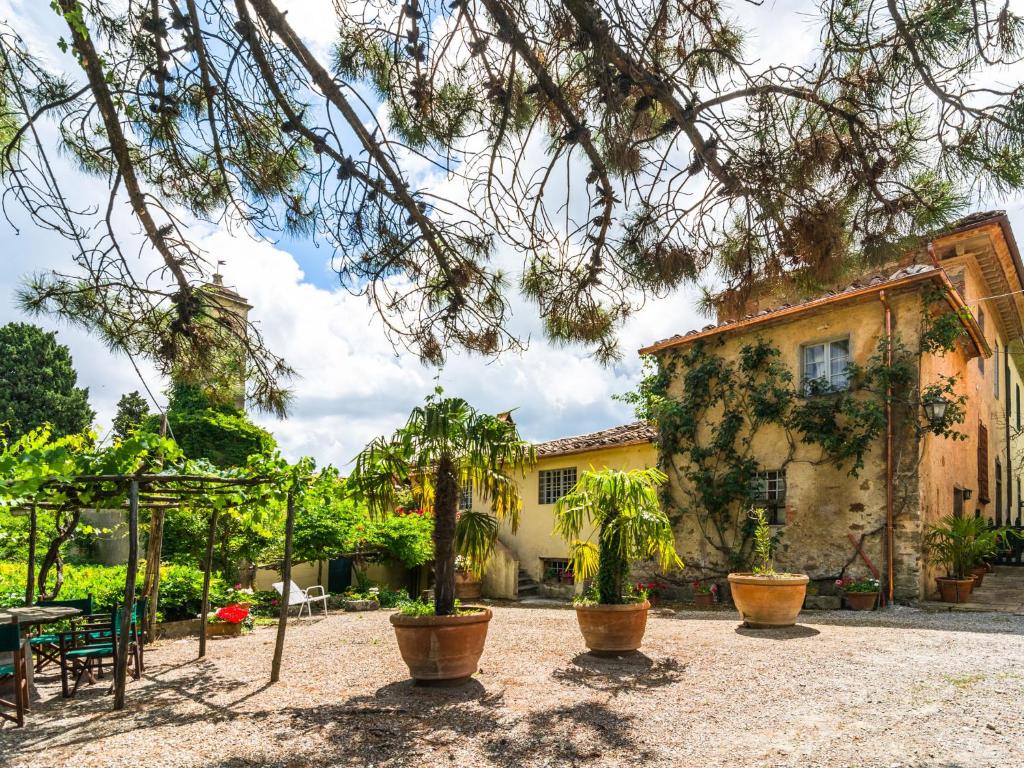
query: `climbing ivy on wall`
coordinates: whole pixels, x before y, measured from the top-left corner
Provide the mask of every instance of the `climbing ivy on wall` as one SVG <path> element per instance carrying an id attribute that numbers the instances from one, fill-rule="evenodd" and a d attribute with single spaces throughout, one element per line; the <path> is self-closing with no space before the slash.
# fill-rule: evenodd
<path id="1" fill-rule="evenodd" d="M 964 332 L 960 317 L 948 310 L 942 293 L 928 293 L 925 302 L 919 348 L 911 352 L 897 335 L 880 338 L 874 353 L 864 365 L 849 364 L 849 388 L 835 392 L 821 382 L 798 382 L 782 360 L 779 350 L 760 337 L 742 346 L 736 356 L 722 356 L 723 340 L 701 341 L 647 359 L 647 373 L 636 390 L 620 397 L 634 406 L 638 417 L 658 424 L 660 464 L 683 492 L 675 495 L 667 485 L 662 500 L 675 523 L 688 516 L 695 520 L 704 538 L 730 571 L 747 566 L 752 530 L 749 514 L 752 482 L 759 469 L 782 469 L 796 461 L 845 469 L 854 478 L 864 468 L 865 458 L 885 433 L 887 399 L 891 397 L 894 422 L 903 447 L 928 432 L 954 439 L 966 439 L 956 428 L 964 419 L 966 397 L 956 393 L 956 377 L 942 377 L 924 387 L 916 387 L 919 354 L 944 354 L 959 345 Z M 773 467 L 760 467 L 755 450 L 756 437 L 771 426 L 785 436 Z M 925 423 L 920 416 L 922 399 L 942 395 L 949 405 L 940 424 Z"/>

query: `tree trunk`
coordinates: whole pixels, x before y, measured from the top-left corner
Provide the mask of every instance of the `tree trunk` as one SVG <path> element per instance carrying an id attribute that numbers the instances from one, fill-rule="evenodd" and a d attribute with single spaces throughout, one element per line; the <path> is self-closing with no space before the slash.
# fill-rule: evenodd
<path id="1" fill-rule="evenodd" d="M 155 636 L 155 626 L 158 607 L 163 529 L 166 510 L 161 507 L 154 507 L 151 512 L 146 558 L 146 569 L 143 588 L 143 594 L 147 600 L 146 616 L 142 618 L 146 630 L 144 636 L 152 640 Z"/>
<path id="2" fill-rule="evenodd" d="M 129 550 L 124 601 L 119 619 L 119 635 L 116 639 L 116 652 L 114 676 L 114 711 L 120 710 L 124 708 L 131 625 L 135 602 L 136 575 L 138 564 L 138 530 L 139 488 L 137 479 L 130 482 L 129 517 Z"/>
<path id="3" fill-rule="evenodd" d="M 201 611 L 200 617 L 201 623 L 199 649 L 199 658 L 203 658 L 206 652 L 207 632 L 207 617 L 209 610 L 209 593 L 213 567 L 213 552 L 219 514 L 219 510 L 215 507 L 211 513 L 206 546 L 206 552 Z"/>
<path id="4" fill-rule="evenodd" d="M 599 543 L 599 560 L 597 577 L 597 584 L 599 595 L 599 603 L 607 605 L 623 603 L 623 585 L 628 566 L 623 560 L 620 555 L 617 541 L 606 541 L 605 537 L 601 535 Z"/>
<path id="5" fill-rule="evenodd" d="M 435 584 L 435 615 L 453 615 L 455 608 L 455 531 L 459 490 L 455 464 L 449 455 L 442 455 L 439 461 L 436 475 L 434 500 L 435 522 L 433 537 L 435 553 L 434 558 Z"/>
<path id="6" fill-rule="evenodd" d="M 288 491 L 284 555 L 282 570 L 282 578 L 283 584 L 281 606 L 274 655 L 272 663 L 271 682 L 276 683 L 280 678 L 280 670 L 284 648 L 289 606 L 291 575 L 292 546 L 295 514 L 295 489 L 294 484 Z"/>

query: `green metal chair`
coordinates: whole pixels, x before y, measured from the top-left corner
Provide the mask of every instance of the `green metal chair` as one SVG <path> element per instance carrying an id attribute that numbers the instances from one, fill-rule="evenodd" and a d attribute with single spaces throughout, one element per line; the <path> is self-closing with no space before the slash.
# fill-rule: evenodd
<path id="1" fill-rule="evenodd" d="M 137 648 L 139 671 L 144 671 L 145 622 L 147 603 L 147 598 L 141 596 L 134 603 L 131 621 L 131 626 L 134 632 L 133 638 L 139 643 Z M 93 633 L 92 639 L 110 638 L 109 630 Z M 92 614 L 95 619 L 102 621 L 110 621 L 110 614 Z M 102 676 L 102 665 L 100 665 L 100 676 Z"/>
<path id="2" fill-rule="evenodd" d="M 44 632 L 40 629 L 39 633 L 28 637 L 35 657 L 34 666 L 35 672 L 42 672 L 48 664 L 60 665 L 60 632 Z M 84 618 L 93 615 L 93 600 L 90 593 L 85 599 L 69 600 L 59 600 L 37 601 L 37 607 L 69 607 L 81 610 Z"/>
<path id="3" fill-rule="evenodd" d="M 24 727 L 25 713 L 29 707 L 29 699 L 28 680 L 24 646 L 18 622 L 0 624 L 0 653 L 12 653 L 12 660 L 10 664 L 0 664 L 0 682 L 13 681 L 14 691 L 14 701 L 0 698 L 0 719 L 14 722 L 17 727 Z M 9 710 L 14 710 L 13 716 Z"/>
<path id="4" fill-rule="evenodd" d="M 93 617 L 84 621 L 76 622 L 71 631 L 60 636 L 60 655 L 62 686 L 62 695 L 66 698 L 74 697 L 84 677 L 94 683 L 96 677 L 102 677 L 103 667 L 106 662 L 113 668 L 117 663 L 118 645 L 117 641 L 120 636 L 120 619 L 122 610 L 119 606 L 115 612 L 100 619 Z M 129 627 L 128 648 L 130 673 L 134 679 L 140 679 L 142 670 L 141 643 L 139 639 L 138 623 L 134 615 Z M 73 677 L 73 687 L 69 679 Z"/>

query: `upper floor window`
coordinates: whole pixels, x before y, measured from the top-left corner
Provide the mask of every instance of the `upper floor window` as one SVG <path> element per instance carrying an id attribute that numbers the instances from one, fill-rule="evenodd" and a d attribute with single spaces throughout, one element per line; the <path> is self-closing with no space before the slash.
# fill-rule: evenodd
<path id="1" fill-rule="evenodd" d="M 556 469 L 539 471 L 539 504 L 553 504 L 566 494 L 575 486 L 577 479 L 577 471 L 576 466 Z"/>
<path id="2" fill-rule="evenodd" d="M 458 507 L 460 511 L 467 511 L 472 509 L 473 501 L 473 489 L 471 481 L 467 481 L 460 490 L 459 507 Z"/>
<path id="3" fill-rule="evenodd" d="M 847 389 L 849 385 L 849 338 L 820 343 L 804 345 L 802 349 L 802 377 L 805 392 L 809 394 L 821 392 Z"/>
<path id="4" fill-rule="evenodd" d="M 1000 383 L 1000 350 L 998 342 L 996 341 L 994 353 L 994 362 L 993 391 L 995 399 L 999 399 Z"/>
<path id="5" fill-rule="evenodd" d="M 769 525 L 785 525 L 786 476 L 784 470 L 771 470 L 756 473 L 752 479 L 750 493 L 753 506 L 764 510 L 766 520 Z"/>

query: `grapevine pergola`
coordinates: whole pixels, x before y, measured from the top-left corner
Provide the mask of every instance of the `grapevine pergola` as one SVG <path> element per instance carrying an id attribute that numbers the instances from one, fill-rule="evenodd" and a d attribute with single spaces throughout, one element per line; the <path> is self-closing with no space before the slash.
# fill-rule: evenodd
<path id="1" fill-rule="evenodd" d="M 52 459 L 57 442 L 43 445 L 50 453 L 47 461 L 39 461 L 40 471 L 29 476 L 16 476 L 0 481 L 0 498 L 6 498 L 11 507 L 30 515 L 28 572 L 26 584 L 26 605 L 31 605 L 35 597 L 37 521 L 38 510 L 71 511 L 71 521 L 60 529 L 47 554 L 51 560 L 73 533 L 83 508 L 126 510 L 129 548 L 123 606 L 120 622 L 114 681 L 114 710 L 124 708 L 130 623 L 136 602 L 137 573 L 139 562 L 139 510 L 165 510 L 199 502 L 211 509 L 206 546 L 201 616 L 208 614 L 215 530 L 220 512 L 226 509 L 243 509 L 283 498 L 287 503 L 285 542 L 282 576 L 286 585 L 291 579 L 291 560 L 296 498 L 300 494 L 306 461 L 291 467 L 278 458 L 254 462 L 253 466 L 236 470 L 219 470 L 203 463 L 186 461 L 156 470 L 141 468 L 131 472 L 73 473 Z M 145 591 L 151 598 L 147 612 L 151 620 L 156 614 L 159 586 L 159 541 L 163 532 L 150 530 L 150 538 L 157 537 L 157 545 L 147 562 Z M 289 605 L 288 589 L 283 594 L 270 682 L 279 680 Z M 207 626 L 202 620 L 199 641 L 199 658 L 206 656 Z M 133 454 L 136 463 L 144 453 Z"/>

